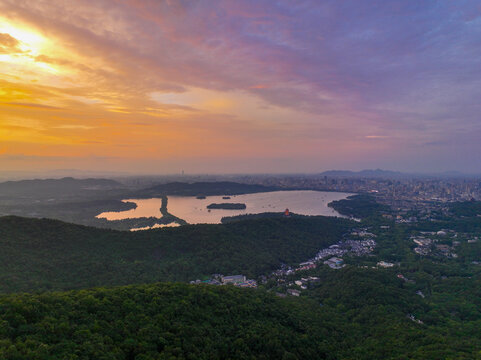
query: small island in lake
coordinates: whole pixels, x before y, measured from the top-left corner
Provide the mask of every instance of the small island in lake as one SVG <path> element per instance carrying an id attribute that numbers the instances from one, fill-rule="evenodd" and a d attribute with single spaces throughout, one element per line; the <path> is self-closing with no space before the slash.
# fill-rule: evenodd
<path id="1" fill-rule="evenodd" d="M 243 203 L 212 203 L 207 206 L 207 209 L 218 209 L 237 210 L 241 210 L 246 209 L 246 205 Z"/>

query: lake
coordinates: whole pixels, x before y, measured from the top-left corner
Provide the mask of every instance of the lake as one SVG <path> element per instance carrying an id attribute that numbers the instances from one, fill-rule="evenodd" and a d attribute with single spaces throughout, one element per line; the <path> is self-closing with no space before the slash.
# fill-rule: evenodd
<path id="1" fill-rule="evenodd" d="M 220 223 L 222 217 L 246 214 L 254 214 L 268 212 L 282 212 L 287 208 L 292 212 L 297 214 L 308 215 L 341 216 L 336 211 L 328 207 L 327 204 L 335 200 L 344 199 L 352 194 L 344 193 L 309 191 L 277 191 L 271 192 L 249 194 L 230 196 L 230 199 L 223 199 L 223 196 L 209 196 L 204 199 L 198 199 L 194 197 L 190 197 L 168 196 L 168 212 L 184 220 L 190 224 L 205 223 Z M 247 209 L 239 210 L 213 209 L 209 211 L 206 207 L 212 203 L 244 203 Z"/>
<path id="2" fill-rule="evenodd" d="M 124 211 L 116 212 L 115 211 L 109 212 L 104 212 L 96 216 L 98 218 L 105 218 L 110 221 L 115 220 L 121 220 L 131 218 L 153 217 L 157 218 L 161 218 L 162 214 L 160 210 L 162 203 L 162 198 L 153 198 L 149 199 L 132 199 L 122 200 L 124 203 L 131 202 L 136 204 L 137 208 Z"/>
<path id="3" fill-rule="evenodd" d="M 229 199 L 224 199 L 225 196 L 208 196 L 204 199 L 199 199 L 195 197 L 175 196 L 168 196 L 168 202 L 167 209 L 169 213 L 184 220 L 189 224 L 208 223 L 214 224 L 221 222 L 222 217 L 269 212 L 283 212 L 287 207 L 290 212 L 302 215 L 342 216 L 326 205 L 332 201 L 344 199 L 353 194 L 349 193 L 302 190 L 297 191 L 281 191 L 235 195 L 231 195 Z M 112 220 L 120 220 L 129 218 L 150 217 L 162 218 L 160 210 L 161 198 L 152 198 L 150 199 L 133 199 L 123 200 L 127 202 L 133 202 L 137 205 L 136 209 L 118 212 L 105 212 L 96 216 Z M 246 209 L 240 210 L 212 209 L 208 211 L 207 206 L 213 203 L 242 203 L 246 205 Z"/>

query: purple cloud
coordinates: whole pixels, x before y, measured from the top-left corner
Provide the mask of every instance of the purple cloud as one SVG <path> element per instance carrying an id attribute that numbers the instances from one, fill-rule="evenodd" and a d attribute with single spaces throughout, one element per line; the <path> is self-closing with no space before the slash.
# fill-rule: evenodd
<path id="1" fill-rule="evenodd" d="M 17 17 L 34 24 L 48 35 L 60 36 L 73 48 L 92 58 L 98 57 L 110 64 L 112 69 L 98 69 L 87 63 L 75 65 L 92 79 L 92 83 L 101 84 L 91 93 L 101 95 L 102 84 L 108 85 L 119 97 L 147 99 L 152 92 L 181 93 L 192 87 L 226 92 L 245 92 L 273 106 L 299 112 L 298 118 L 292 120 L 293 133 L 314 137 L 329 129 L 341 142 L 354 131 L 360 132 L 358 139 L 371 149 L 373 143 L 391 143 L 389 152 L 403 158 L 402 163 L 406 165 L 412 154 L 403 149 L 407 146 L 420 149 L 435 146 L 439 154 L 448 153 L 452 146 L 444 140 L 455 132 L 460 153 L 467 154 L 474 148 L 481 150 L 469 133 L 479 133 L 481 105 L 481 7 L 477 1 L 342 1 L 335 0 L 313 1 L 211 1 L 207 2 L 171 1 L 102 0 L 94 2 L 7 1 L 0 8 L 9 18 Z M 62 62 L 42 54 L 37 60 L 53 63 Z M 438 155 L 426 150 L 424 161 L 429 162 Z M 12 40 L 0 37 L 1 45 Z M 366 152 L 375 155 L 374 149 Z"/>

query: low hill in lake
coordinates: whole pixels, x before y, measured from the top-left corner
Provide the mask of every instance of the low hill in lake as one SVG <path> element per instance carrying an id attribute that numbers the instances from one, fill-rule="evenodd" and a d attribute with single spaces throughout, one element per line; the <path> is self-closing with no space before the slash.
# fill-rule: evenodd
<path id="1" fill-rule="evenodd" d="M 213 203 L 208 205 L 207 204 L 207 209 L 218 209 L 237 210 L 241 210 L 246 209 L 246 205 L 242 203 Z"/>

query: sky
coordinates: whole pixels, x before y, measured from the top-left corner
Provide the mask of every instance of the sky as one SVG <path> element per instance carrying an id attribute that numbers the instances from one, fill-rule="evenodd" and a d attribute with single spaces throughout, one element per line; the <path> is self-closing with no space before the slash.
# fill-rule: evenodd
<path id="1" fill-rule="evenodd" d="M 18 0 L 0 0 L 0 171 L 46 171 L 65 168 L 99 171 L 119 171 L 143 174 L 164 173 L 219 173 L 316 172 L 331 169 L 381 168 L 401 171 L 432 172 L 453 170 L 473 173 L 481 171 L 481 1 L 384 0 L 241 1 L 98 0 L 94 1 Z"/>

